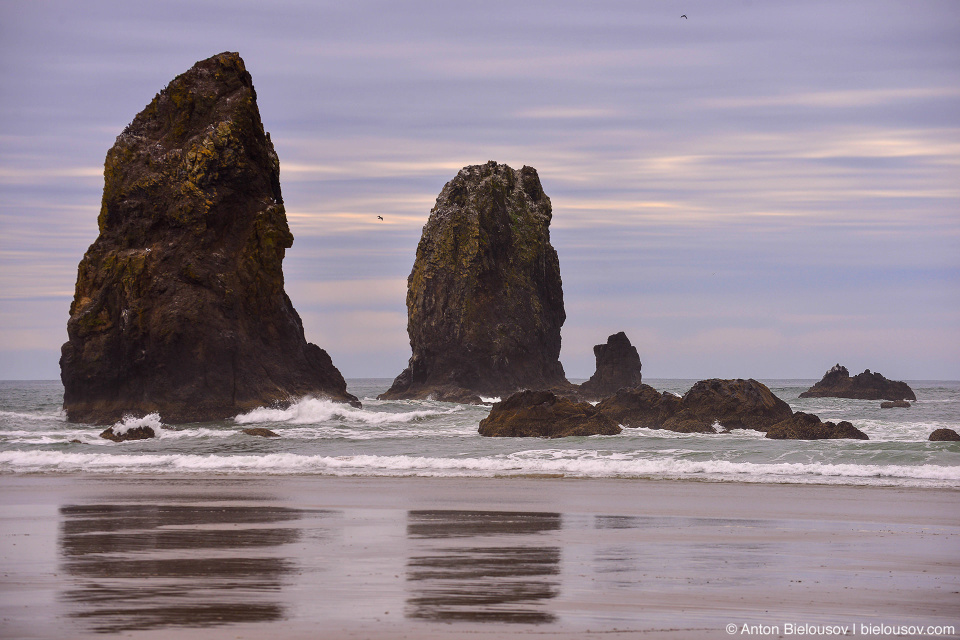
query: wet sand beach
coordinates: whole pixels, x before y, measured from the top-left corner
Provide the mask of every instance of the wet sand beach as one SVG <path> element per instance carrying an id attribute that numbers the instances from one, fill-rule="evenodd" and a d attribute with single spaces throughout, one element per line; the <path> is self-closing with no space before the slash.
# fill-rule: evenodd
<path id="1" fill-rule="evenodd" d="M 864 625 L 960 625 L 960 490 L 938 489 L 544 478 L 392 478 L 168 476 L 10 475 L 0 477 L 0 638 L 136 637 L 140 638 L 298 638 L 597 637 L 702 638 L 799 636 L 800 626 L 852 628 L 850 635 L 866 637 Z"/>

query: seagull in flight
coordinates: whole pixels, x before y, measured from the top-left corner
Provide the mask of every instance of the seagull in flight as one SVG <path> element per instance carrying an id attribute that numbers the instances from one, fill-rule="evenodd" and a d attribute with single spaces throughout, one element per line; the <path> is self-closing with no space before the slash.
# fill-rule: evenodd
<path id="1" fill-rule="evenodd" d="M 684 19 L 688 19 L 686 15 L 685 14 L 683 15 L 679 16 Z"/>
<path id="2" fill-rule="evenodd" d="M 378 214 L 377 218 L 382 221 L 383 219 L 383 217 L 379 215 Z"/>

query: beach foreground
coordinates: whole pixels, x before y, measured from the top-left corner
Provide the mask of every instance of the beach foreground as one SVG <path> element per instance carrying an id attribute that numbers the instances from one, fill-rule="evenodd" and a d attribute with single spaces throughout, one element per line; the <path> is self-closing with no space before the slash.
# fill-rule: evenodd
<path id="1" fill-rule="evenodd" d="M 0 638 L 122 637 L 283 638 L 607 637 L 692 638 L 821 636 L 833 629 L 864 637 L 956 636 L 960 621 L 960 490 L 936 489 L 555 478 L 199 477 L 77 475 L 0 476 L 0 569 Z"/>

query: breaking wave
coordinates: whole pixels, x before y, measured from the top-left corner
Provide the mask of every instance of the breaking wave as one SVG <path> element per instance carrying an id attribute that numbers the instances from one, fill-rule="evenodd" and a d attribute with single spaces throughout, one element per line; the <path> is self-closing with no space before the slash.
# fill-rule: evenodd
<path id="1" fill-rule="evenodd" d="M 459 406 L 447 409 L 430 409 L 402 412 L 372 411 L 365 409 L 358 409 L 346 404 L 318 398 L 304 398 L 285 408 L 258 408 L 234 418 L 235 422 L 239 424 L 270 423 L 283 423 L 299 425 L 316 424 L 337 420 L 350 423 L 375 425 L 386 424 L 407 423 L 434 416 L 448 415 L 460 412 L 463 409 Z"/>
<path id="2" fill-rule="evenodd" d="M 960 467 L 935 465 L 881 465 L 809 463 L 762 463 L 719 461 L 700 461 L 664 458 L 624 459 L 618 456 L 558 457 L 547 451 L 470 458 L 399 455 L 363 455 L 333 456 L 280 453 L 261 455 L 128 454 L 69 453 L 54 451 L 0 451 L 0 472 L 68 472 L 153 473 L 306 474 L 342 476 L 422 476 L 475 477 L 541 475 L 545 474 L 581 478 L 653 478 L 696 479 L 722 481 L 955 487 L 960 485 Z"/>

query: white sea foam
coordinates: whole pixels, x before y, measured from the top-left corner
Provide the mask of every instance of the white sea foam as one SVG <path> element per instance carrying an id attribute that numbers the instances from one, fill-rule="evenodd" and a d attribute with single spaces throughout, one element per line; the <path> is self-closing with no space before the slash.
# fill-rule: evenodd
<path id="1" fill-rule="evenodd" d="M 488 397 L 480 396 L 481 402 L 488 404 L 495 404 L 501 402 L 501 397 Z"/>
<path id="2" fill-rule="evenodd" d="M 164 440 L 177 440 L 191 438 L 224 438 L 236 435 L 237 431 L 222 429 L 213 429 L 201 427 L 195 428 L 165 428 L 157 432 L 158 437 Z"/>
<path id="3" fill-rule="evenodd" d="M 160 416 L 158 413 L 152 413 L 140 418 L 137 418 L 131 415 L 126 416 L 112 426 L 113 432 L 118 435 L 124 434 L 131 429 L 142 427 L 149 427 L 153 429 L 155 433 L 159 434 L 162 427 Z"/>
<path id="4" fill-rule="evenodd" d="M 39 451 L 0 451 L 0 470 L 19 472 L 83 471 L 94 472 L 306 474 L 362 476 L 477 476 L 555 474 L 573 477 L 693 478 L 755 482 L 872 484 L 960 487 L 960 467 L 931 465 L 882 465 L 803 463 L 764 463 L 680 460 L 675 458 L 615 459 L 601 455 L 566 457 L 522 455 L 515 454 L 474 458 L 447 458 L 402 455 L 392 456 L 369 455 L 329 456 L 282 453 L 263 455 L 244 455 L 134 454 L 120 455 Z"/>
<path id="5" fill-rule="evenodd" d="M 355 408 L 345 404 L 318 398 L 305 398 L 283 409 L 269 408 L 259 408 L 237 416 L 233 419 L 239 424 L 264 423 L 285 423 L 301 425 L 322 423 L 334 420 L 373 425 L 392 424 L 402 424 L 434 416 L 447 415 L 460 412 L 461 406 L 445 409 L 430 409 L 405 412 L 379 412 Z"/>

